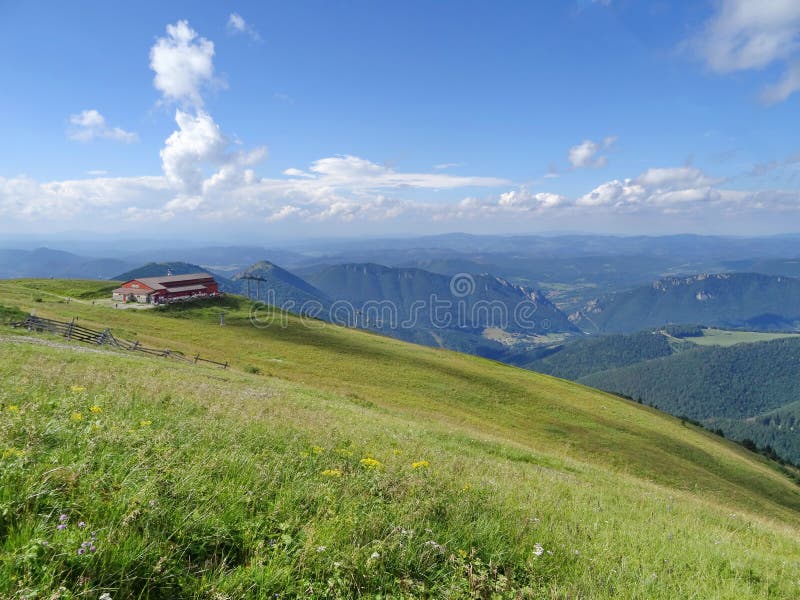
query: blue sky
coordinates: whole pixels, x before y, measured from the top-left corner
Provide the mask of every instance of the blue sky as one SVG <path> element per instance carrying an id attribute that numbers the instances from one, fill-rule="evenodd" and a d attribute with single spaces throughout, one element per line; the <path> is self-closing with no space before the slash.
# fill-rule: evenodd
<path id="1" fill-rule="evenodd" d="M 580 0 L 541 2 L 384 2 L 80 3 L 0 2 L 0 57 L 4 90 L 0 97 L 0 232 L 201 232 L 220 241 L 286 236 L 392 234 L 468 231 L 479 233 L 562 231 L 625 233 L 680 232 L 758 234 L 798 231 L 800 144 L 795 133 L 800 95 L 800 3 L 793 0 L 666 2 Z"/>

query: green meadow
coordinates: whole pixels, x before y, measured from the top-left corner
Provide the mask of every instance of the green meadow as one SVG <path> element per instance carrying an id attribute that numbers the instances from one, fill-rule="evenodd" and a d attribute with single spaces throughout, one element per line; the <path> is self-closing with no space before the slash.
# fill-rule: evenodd
<path id="1" fill-rule="evenodd" d="M 725 330 L 711 328 L 703 330 L 703 336 L 688 338 L 693 343 L 699 345 L 713 345 L 726 347 L 744 343 L 754 343 L 792 337 L 798 337 L 800 334 L 786 333 L 752 332 L 747 331 Z"/>
<path id="2" fill-rule="evenodd" d="M 0 328 L 0 598 L 211 598 L 791 598 L 800 595 L 800 489 L 795 474 L 736 445 L 652 409 L 572 383 L 471 356 L 407 344 L 381 336 L 258 308 L 259 327 L 250 322 L 251 303 L 241 298 L 143 311 L 118 310 L 91 300 L 108 295 L 109 282 L 0 281 L 0 316 L 19 310 L 99 328 L 110 327 L 116 336 L 231 363 L 227 370 L 96 347 L 7 327 Z"/>

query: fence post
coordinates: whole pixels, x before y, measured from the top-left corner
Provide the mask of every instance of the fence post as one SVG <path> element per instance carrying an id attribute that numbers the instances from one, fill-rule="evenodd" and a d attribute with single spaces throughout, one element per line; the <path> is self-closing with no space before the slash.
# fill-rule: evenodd
<path id="1" fill-rule="evenodd" d="M 69 325 L 66 337 L 68 339 L 66 340 L 71 340 L 74 328 L 75 321 L 75 317 L 73 317 Z"/>

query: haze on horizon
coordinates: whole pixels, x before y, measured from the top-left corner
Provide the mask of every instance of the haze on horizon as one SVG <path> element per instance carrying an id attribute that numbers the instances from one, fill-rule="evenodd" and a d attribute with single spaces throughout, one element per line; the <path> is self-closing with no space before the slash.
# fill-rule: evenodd
<path id="1" fill-rule="evenodd" d="M 800 152 L 794 129 L 800 88 L 800 3 L 789 0 L 636 3 L 628 0 L 580 0 L 498 5 L 413 2 L 395 6 L 367 3 L 253 3 L 201 6 L 192 3 L 128 5 L 83 4 L 80 11 L 61 3 L 3 3 L 0 7 L 0 48 L 7 93 L 0 96 L 0 127 L 5 135 L 0 151 L 0 236 L 121 235 L 149 239 L 165 234 L 186 239 L 199 233 L 215 240 L 252 241 L 264 238 L 420 235 L 456 231 L 485 234 L 572 231 L 619 234 L 699 233 L 762 236 L 798 231 Z"/>

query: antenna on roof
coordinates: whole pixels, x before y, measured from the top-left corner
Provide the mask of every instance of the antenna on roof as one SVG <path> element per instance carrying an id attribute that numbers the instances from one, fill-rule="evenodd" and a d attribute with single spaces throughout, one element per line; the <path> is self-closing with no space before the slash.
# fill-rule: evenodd
<path id="1" fill-rule="evenodd" d="M 167 272 L 167 276 L 169 277 L 173 276 L 173 273 L 171 268 L 168 268 Z"/>

